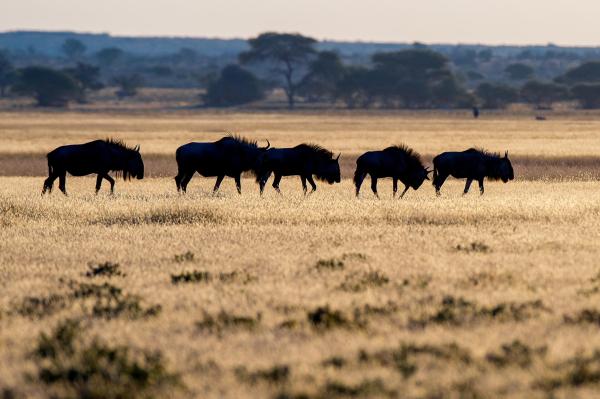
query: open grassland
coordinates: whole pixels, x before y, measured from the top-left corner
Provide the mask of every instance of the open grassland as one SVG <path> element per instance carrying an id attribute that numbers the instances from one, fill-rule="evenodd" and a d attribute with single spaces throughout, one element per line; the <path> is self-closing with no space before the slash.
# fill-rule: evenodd
<path id="1" fill-rule="evenodd" d="M 174 152 L 179 145 L 192 141 L 215 141 L 229 132 L 243 135 L 258 140 L 262 146 L 267 138 L 276 147 L 293 146 L 301 142 L 315 142 L 341 154 L 342 174 L 347 177 L 353 173 L 356 157 L 363 152 L 403 142 L 420 152 L 427 161 L 442 151 L 460 151 L 473 146 L 484 147 L 492 151 L 509 151 L 519 178 L 528 180 L 547 179 L 557 180 L 568 179 L 584 180 L 600 177 L 600 139 L 600 116 L 592 114 L 572 114 L 558 115 L 543 123 L 524 116 L 490 115 L 474 120 L 465 112 L 429 113 L 394 113 L 390 112 L 354 113 L 347 112 L 294 114 L 276 113 L 187 112 L 155 113 L 141 111 L 137 113 L 90 113 L 24 112 L 0 114 L 0 176 L 40 176 L 47 173 L 45 154 L 58 146 L 68 143 L 79 143 L 110 136 L 123 139 L 132 144 L 140 144 L 149 176 L 175 176 Z"/>
<path id="2" fill-rule="evenodd" d="M 79 369 L 103 352 L 86 347 L 93 338 L 134 351 L 162 352 L 161 364 L 176 383 L 159 373 L 165 386 L 158 396 L 322 398 L 335 397 L 597 397 L 600 377 L 600 269 L 597 261 L 600 256 L 600 188 L 597 182 L 521 182 L 488 184 L 486 195 L 459 196 L 463 184 L 449 181 L 443 197 L 435 198 L 431 186 L 409 192 L 404 200 L 392 200 L 389 182 L 382 186 L 380 202 L 367 193 L 356 201 L 348 179 L 336 186 L 323 186 L 308 199 L 299 195 L 299 181 L 287 180 L 282 183 L 283 198 L 270 191 L 261 199 L 252 180 L 244 180 L 245 194 L 239 197 L 229 180 L 218 197 L 208 195 L 209 182 L 194 186 L 189 196 L 175 194 L 172 179 L 152 179 L 117 185 L 117 195 L 92 195 L 92 178 L 71 179 L 68 199 L 57 193 L 45 198 L 39 197 L 40 178 L 4 177 L 0 179 L 0 265 L 0 386 L 20 396 L 41 397 L 50 392 L 80 392 L 64 381 L 42 383 L 49 370 Z M 79 320 L 83 342 L 51 359 L 41 357 L 40 331 L 49 334 L 66 319 Z M 64 333 L 54 340 L 63 343 Z"/>
<path id="3" fill-rule="evenodd" d="M 0 114 L 0 283 L 0 398 L 87 397 L 309 398 L 596 398 L 600 389 L 600 190 L 598 159 L 600 152 L 600 118 L 589 114 L 565 115 L 543 122 L 502 115 L 472 121 L 465 113 L 275 114 L 241 113 L 21 113 Z M 283 179 L 281 197 L 268 185 L 262 199 L 252 178 L 243 179 L 241 197 L 226 178 L 217 197 L 210 194 L 214 180 L 194 177 L 185 196 L 175 193 L 173 152 L 187 141 L 216 140 L 227 130 L 283 147 L 310 140 L 342 153 L 343 183 L 331 186 L 318 182 L 318 192 L 303 198 L 299 178 Z M 464 182 L 447 181 L 438 199 L 429 183 L 400 200 L 391 199 L 391 180 L 380 180 L 380 200 L 375 200 L 366 183 L 357 201 L 350 179 L 358 153 L 405 141 L 428 158 L 439 152 L 476 146 L 511 152 L 517 180 L 508 184 L 487 182 L 485 195 L 461 195 Z M 150 179 L 116 183 L 116 195 L 94 194 L 94 178 L 67 178 L 68 198 L 56 190 L 51 196 L 41 197 L 46 152 L 61 144 L 83 142 L 111 135 L 141 146 Z"/>

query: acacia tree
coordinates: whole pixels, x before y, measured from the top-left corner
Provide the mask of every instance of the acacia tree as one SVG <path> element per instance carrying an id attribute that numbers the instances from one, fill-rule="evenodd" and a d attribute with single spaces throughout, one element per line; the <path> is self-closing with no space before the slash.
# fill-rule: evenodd
<path id="1" fill-rule="evenodd" d="M 37 66 L 30 66 L 22 69 L 18 71 L 18 81 L 11 89 L 17 93 L 34 96 L 39 106 L 55 106 L 59 107 L 66 106 L 70 100 L 77 100 L 80 94 L 79 88 L 75 80 L 70 76 L 64 72 L 45 67 Z"/>
<path id="2" fill-rule="evenodd" d="M 600 84 L 596 83 L 590 84 L 578 84 L 571 88 L 571 94 L 573 98 L 577 100 L 582 108 L 587 109 L 595 109 L 600 108 Z"/>
<path id="3" fill-rule="evenodd" d="M 95 58 L 105 67 L 110 67 L 123 56 L 124 52 L 120 48 L 114 47 L 108 47 L 100 50 L 95 54 Z"/>
<path id="4" fill-rule="evenodd" d="M 76 39 L 70 38 L 66 39 L 62 46 L 62 50 L 68 58 L 74 60 L 80 58 L 84 54 L 86 50 L 86 46 L 80 41 Z"/>
<path id="5" fill-rule="evenodd" d="M 519 92 L 514 88 L 510 86 L 502 84 L 495 84 L 484 82 L 477 87 L 476 94 L 482 102 L 484 108 L 495 109 L 500 108 L 504 108 L 509 104 L 517 100 Z"/>
<path id="6" fill-rule="evenodd" d="M 285 34 L 270 32 L 262 34 L 255 38 L 249 40 L 250 50 L 243 52 L 239 55 L 239 59 L 242 64 L 256 62 L 266 62 L 275 64 L 274 71 L 282 75 L 284 79 L 284 84 L 283 88 L 286 94 L 289 108 L 293 108 L 295 103 L 295 97 L 299 79 L 298 80 L 295 73 L 307 64 L 307 63 L 315 53 L 314 45 L 316 41 L 315 39 L 298 34 Z"/>
<path id="7" fill-rule="evenodd" d="M 600 82 L 600 61 L 590 61 L 568 70 L 565 74 L 555 79 L 556 83 L 562 83 L 575 84 L 577 83 Z"/>
<path id="8" fill-rule="evenodd" d="M 221 72 L 219 78 L 210 83 L 206 94 L 204 97 L 205 105 L 223 107 L 245 104 L 254 101 L 259 100 L 263 98 L 263 91 L 259 80 L 250 72 L 237 65 L 227 65 Z"/>
<path id="9" fill-rule="evenodd" d="M 554 102 L 567 98 L 569 93 L 567 88 L 564 86 L 549 82 L 542 82 L 533 80 L 524 84 L 520 92 L 522 99 L 534 105 L 538 109 L 551 109 Z"/>
<path id="10" fill-rule="evenodd" d="M 88 91 L 96 91 L 101 89 L 105 86 L 100 81 L 100 71 L 99 67 L 83 63 L 77 63 L 76 67 L 64 69 L 64 72 L 68 74 L 73 78 L 74 78 L 78 85 L 80 90 L 80 102 L 85 102 Z"/>
<path id="11" fill-rule="evenodd" d="M 308 72 L 299 84 L 299 94 L 307 97 L 312 101 L 317 101 L 326 99 L 333 102 L 336 98 L 336 90 L 339 82 L 344 78 L 345 68 L 338 54 L 332 51 L 321 51 L 318 55 L 309 65 Z"/>

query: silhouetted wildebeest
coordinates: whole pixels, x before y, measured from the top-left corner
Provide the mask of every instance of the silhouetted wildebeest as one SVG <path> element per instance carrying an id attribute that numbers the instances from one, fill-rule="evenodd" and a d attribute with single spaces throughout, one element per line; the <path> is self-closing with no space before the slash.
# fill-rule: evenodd
<path id="1" fill-rule="evenodd" d="M 477 180 L 479 184 L 480 192 L 483 196 L 484 188 L 483 182 L 486 177 L 493 180 L 501 180 L 505 183 L 514 179 L 514 174 L 511 162 L 510 162 L 507 151 L 503 157 L 496 153 L 491 153 L 481 149 L 471 148 L 462 152 L 445 152 L 437 156 L 433 160 L 433 184 L 436 190 L 436 194 L 440 196 L 440 189 L 447 177 L 452 176 L 456 178 L 467 178 L 464 190 L 464 194 L 468 193 L 471 184 L 473 180 Z"/>
<path id="2" fill-rule="evenodd" d="M 237 136 L 226 136 L 215 142 L 193 142 L 180 146 L 176 152 L 176 159 L 178 166 L 178 173 L 175 179 L 177 190 L 186 192 L 187 186 L 195 172 L 205 177 L 218 177 L 212 193 L 217 192 L 221 183 L 225 176 L 234 178 L 238 193 L 241 193 L 241 173 L 249 171 L 257 172 L 259 156 L 271 146 L 267 140 L 267 147 L 258 147 L 256 142 Z"/>
<path id="3" fill-rule="evenodd" d="M 266 183 L 272 173 L 274 174 L 273 187 L 280 194 L 279 184 L 282 176 L 289 176 L 296 175 L 300 176 L 304 193 L 305 195 L 307 191 L 306 181 L 309 182 L 312 188 L 311 193 L 315 191 L 317 187 L 313 179 L 313 174 L 318 180 L 326 181 L 330 184 L 341 182 L 339 162 L 338 162 L 340 155 L 334 159 L 332 152 L 317 145 L 311 144 L 301 144 L 292 148 L 274 148 L 267 151 L 261 156 L 260 167 L 260 171 L 256 178 L 259 183 L 261 196 Z"/>
<path id="4" fill-rule="evenodd" d="M 395 198 L 399 179 L 406 187 L 400 196 L 401 199 L 411 186 L 416 191 L 428 177 L 429 170 L 424 167 L 420 155 L 405 145 L 387 147 L 381 151 L 372 151 L 362 154 L 356 161 L 357 166 L 354 176 L 354 182 L 356 189 L 356 196 L 358 197 L 362 183 L 368 173 L 371 177 L 371 188 L 374 194 L 379 198 L 377 191 L 377 178 L 391 177 L 393 180 L 393 195 Z"/>
<path id="5" fill-rule="evenodd" d="M 97 140 L 83 144 L 69 145 L 59 147 L 47 154 L 49 177 L 45 180 L 42 193 L 51 192 L 55 180 L 59 177 L 59 189 L 66 195 L 66 172 L 74 176 L 82 176 L 92 174 L 97 174 L 96 193 L 100 190 L 102 179 L 106 179 L 111 185 L 111 193 L 114 192 L 115 180 L 107 174 L 112 171 L 122 175 L 124 181 L 133 177 L 143 180 L 144 174 L 144 165 L 138 146 L 134 148 L 128 148 L 123 142 L 111 139 Z"/>

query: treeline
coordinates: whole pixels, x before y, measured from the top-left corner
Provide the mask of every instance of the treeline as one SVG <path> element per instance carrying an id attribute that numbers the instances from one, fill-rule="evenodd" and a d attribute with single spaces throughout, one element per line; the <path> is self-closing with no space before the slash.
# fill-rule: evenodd
<path id="1" fill-rule="evenodd" d="M 552 77 L 540 77 L 532 63 L 526 61 L 533 54 L 521 54 L 525 61 L 508 63 L 500 73 L 504 79 L 493 79 L 469 68 L 478 64 L 483 71 L 485 65 L 491 65 L 494 56 L 490 50 L 453 53 L 450 57 L 418 43 L 404 50 L 377 52 L 361 62 L 350 62 L 334 50 L 318 50 L 317 40 L 301 35 L 269 32 L 248 40 L 247 49 L 221 67 L 204 64 L 202 56 L 189 49 L 182 49 L 167 59 L 169 65 L 185 66 L 189 83 L 183 86 L 198 88 L 202 105 L 218 107 L 237 106 L 264 100 L 276 90 L 284 91 L 289 109 L 298 103 L 353 108 L 374 108 L 443 109 L 476 107 L 489 108 L 503 108 L 514 102 L 528 103 L 539 109 L 549 109 L 557 102 L 574 101 L 582 108 L 600 108 L 600 61 L 588 60 L 581 62 Z M 158 81 L 172 74 L 175 69 L 163 64 L 144 63 L 139 56 L 133 61 L 130 55 L 115 47 L 105 48 L 87 55 L 85 45 L 76 39 L 68 39 L 61 45 L 66 65 L 43 64 L 15 66 L 8 52 L 0 52 L 0 95 L 31 96 L 42 106 L 64 106 L 71 102 L 87 102 L 90 93 L 108 86 L 116 88 L 115 95 L 121 98 L 135 96 L 140 86 L 156 86 Z M 568 55 L 557 52 L 554 56 L 573 61 Z"/>

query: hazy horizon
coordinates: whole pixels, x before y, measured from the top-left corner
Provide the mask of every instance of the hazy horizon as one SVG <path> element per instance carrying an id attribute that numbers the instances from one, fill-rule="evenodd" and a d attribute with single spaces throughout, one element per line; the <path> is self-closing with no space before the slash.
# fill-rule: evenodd
<path id="1" fill-rule="evenodd" d="M 580 0 L 577 7 L 564 0 L 556 0 L 549 4 L 541 0 L 530 0 L 525 4 L 516 0 L 497 2 L 490 0 L 456 0 L 452 2 L 441 0 L 424 0 L 416 4 L 385 0 L 357 4 L 342 0 L 330 0 L 326 3 L 315 0 L 292 1 L 264 0 L 257 3 L 250 3 L 240 0 L 204 1 L 200 3 L 189 0 L 105 0 L 101 1 L 57 0 L 4 0 L 4 9 L 11 12 L 0 12 L 0 31 L 28 30 L 73 31 L 84 33 L 106 33 L 116 36 L 150 36 L 230 38 L 246 39 L 265 31 L 297 32 L 323 40 L 377 42 L 403 42 L 483 44 L 496 45 L 545 45 L 549 43 L 566 46 L 600 46 L 600 26 L 594 22 L 594 17 L 600 10 L 600 3 L 590 0 Z"/>

